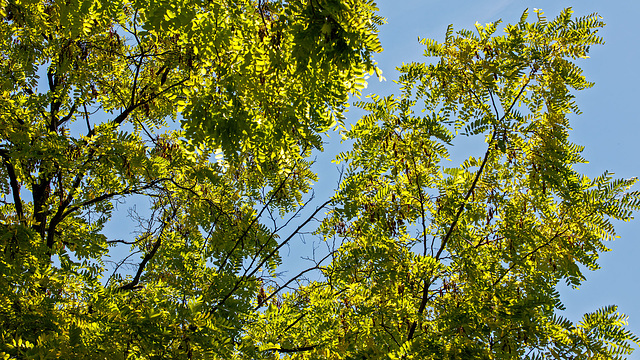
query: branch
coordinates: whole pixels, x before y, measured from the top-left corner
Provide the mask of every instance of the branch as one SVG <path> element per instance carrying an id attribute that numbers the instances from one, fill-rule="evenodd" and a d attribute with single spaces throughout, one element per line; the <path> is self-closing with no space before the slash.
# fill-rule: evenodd
<path id="1" fill-rule="evenodd" d="M 130 102 L 129 108 L 133 106 L 135 102 L 135 98 L 138 79 L 139 73 L 142 66 L 142 64 L 140 63 L 135 63 L 136 69 L 133 81 L 131 93 Z M 142 56 L 145 52 L 143 49 L 141 53 Z M 135 15 L 134 13 L 134 17 L 135 19 Z M 137 10 L 136 13 L 137 15 Z"/>
<path id="2" fill-rule="evenodd" d="M 296 324 L 305 317 L 307 313 L 303 313 L 293 322 L 284 329 L 283 333 L 285 333 L 289 330 Z"/>
<path id="3" fill-rule="evenodd" d="M 279 227 L 274 223 L 274 229 L 271 234 L 277 233 L 282 229 L 286 227 L 293 220 L 298 218 L 299 214 L 305 209 L 308 204 L 308 202 L 297 209 L 295 213 L 291 216 L 289 218 L 283 225 Z M 245 268 L 249 269 L 252 268 L 261 255 L 263 250 L 268 246 L 269 242 L 274 236 L 270 235 L 269 239 L 266 242 L 262 243 L 251 259 L 250 264 Z M 314 198 L 313 193 L 309 201 Z M 256 240 L 256 245 L 260 244 Z"/>
<path id="4" fill-rule="evenodd" d="M 538 251 L 544 247 L 548 246 L 548 245 L 560 236 L 567 232 L 569 229 L 569 227 L 564 230 L 555 234 L 552 238 L 545 243 L 542 244 L 537 247 L 525 255 L 520 259 L 520 261 L 524 261 L 525 260 L 530 256 L 534 254 Z M 499 276 L 497 280 L 493 283 L 493 288 L 518 264 L 515 261 L 506 271 Z"/>
<path id="5" fill-rule="evenodd" d="M 14 204 L 19 221 L 22 223 L 24 219 L 24 214 L 23 210 L 22 201 L 20 197 L 20 185 L 17 180 L 17 178 L 13 164 L 10 162 L 10 158 L 8 153 L 5 149 L 0 149 L 0 155 L 2 158 L 8 173 Z"/>
<path id="6" fill-rule="evenodd" d="M 119 196 L 133 194 L 153 187 L 159 183 L 164 181 L 171 180 L 168 178 L 161 178 L 153 181 L 143 186 L 134 188 L 129 188 L 122 191 L 107 193 L 92 199 L 85 201 L 81 203 L 68 208 L 62 215 L 61 220 L 63 219 L 71 213 L 83 207 L 89 206 L 95 203 L 106 200 L 115 196 Z"/>
<path id="7" fill-rule="evenodd" d="M 116 274 L 120 267 L 131 257 L 141 252 L 141 249 L 137 251 L 133 252 L 128 255 L 118 263 L 117 264 L 114 269 L 112 274 L 109 277 L 106 282 L 104 287 L 106 288 L 111 280 Z M 145 239 L 149 236 L 145 237 L 143 238 Z M 139 239 L 142 240 L 144 239 Z"/>
<path id="8" fill-rule="evenodd" d="M 275 198 L 278 192 L 285 186 L 287 181 L 293 172 L 292 170 L 280 184 L 276 190 L 272 194 L 270 198 L 267 202 L 263 207 L 260 212 L 251 222 L 236 241 L 236 242 L 232 249 L 229 251 L 219 267 L 219 269 L 223 269 L 232 254 L 242 242 L 249 231 L 253 226 L 261 217 L 264 212 Z"/>
<path id="9" fill-rule="evenodd" d="M 266 303 L 278 293 L 285 288 L 291 283 L 306 273 L 320 268 L 320 264 L 325 260 L 331 256 L 334 255 L 335 251 L 332 251 L 318 262 L 315 266 L 309 268 L 302 271 L 270 294 L 269 296 L 265 298 L 262 302 L 266 304 Z M 260 304 L 253 310 L 258 310 L 261 306 Z"/>
<path id="10" fill-rule="evenodd" d="M 300 225 L 296 228 L 294 232 L 289 235 L 283 242 L 274 249 L 267 255 L 262 260 L 251 273 L 247 273 L 248 269 L 236 282 L 230 292 L 211 309 L 209 313 L 213 313 L 225 302 L 230 298 L 239 287 L 241 283 L 245 281 L 245 279 L 249 278 L 255 275 L 260 268 L 270 259 L 300 231 L 307 223 L 311 221 L 317 213 L 331 202 L 333 200 L 328 200 L 319 207 Z M 210 285 L 209 289 L 212 287 Z"/>
<path id="11" fill-rule="evenodd" d="M 314 218 L 316 214 L 331 202 L 331 199 L 326 201 L 313 212 L 302 224 L 297 227 L 295 231 L 288 236 L 285 240 L 264 258 L 260 264 L 256 266 L 256 268 L 246 277 L 251 277 L 255 275 L 260 268 L 281 249 L 285 245 L 304 227 Z"/>
<path id="12" fill-rule="evenodd" d="M 435 256 L 435 259 L 438 260 L 445 248 L 448 241 L 452 235 L 453 231 L 456 226 L 468 200 L 471 195 L 475 189 L 478 181 L 481 176 L 490 154 L 492 148 L 493 142 L 496 136 L 497 132 L 497 128 L 495 128 L 492 134 L 487 151 L 486 151 L 482 162 L 480 167 L 476 173 L 473 181 L 464 198 L 462 203 L 460 205 L 452 223 L 447 232 L 442 242 L 438 251 Z"/>
<path id="13" fill-rule="evenodd" d="M 120 291 L 131 290 L 135 289 L 139 282 L 141 275 L 149 260 L 151 260 L 156 253 L 158 249 L 161 244 L 161 239 L 162 231 L 158 237 L 152 248 L 151 252 L 147 253 L 138 267 L 136 274 L 133 280 L 127 284 L 124 285 L 119 288 Z"/>
<path id="14" fill-rule="evenodd" d="M 514 99 L 509 107 L 498 120 L 495 126 L 486 152 L 480 167 L 477 171 L 471 186 L 467 192 L 462 203 L 460 205 L 452 223 L 442 241 L 439 249 L 435 256 L 435 260 L 439 260 L 456 226 L 468 200 L 477 185 L 477 183 L 482 174 L 491 152 L 493 142 L 497 134 L 498 129 L 497 127 L 511 111 L 518 100 L 528 85 L 531 80 L 528 80 L 522 87 L 517 95 Z M 425 284 L 423 290 L 422 298 L 417 315 L 422 315 L 428 301 L 429 286 L 431 285 L 430 280 L 425 280 Z M 409 330 L 407 341 L 411 340 L 414 336 L 418 321 L 416 319 L 412 324 Z M 531 74 L 536 73 L 533 69 Z M 499 115 L 496 112 L 496 117 Z"/>
<path id="15" fill-rule="evenodd" d="M 138 188 L 128 189 L 118 192 L 107 193 L 90 200 L 88 200 L 74 206 L 67 208 L 73 199 L 73 195 L 75 194 L 75 190 L 79 187 L 82 178 L 79 173 L 76 178 L 69 194 L 60 204 L 55 214 L 51 219 L 47 228 L 47 245 L 50 249 L 54 243 L 55 227 L 61 222 L 70 214 L 85 206 L 91 205 L 100 201 L 103 201 L 115 196 L 126 195 L 150 188 L 154 186 L 158 183 L 167 180 L 166 178 L 157 179 L 146 185 Z"/>
<path id="16" fill-rule="evenodd" d="M 58 127 L 59 126 L 70 120 L 73 115 L 77 109 L 78 103 L 78 101 L 76 101 L 72 106 L 68 114 L 57 122 Z"/>
<path id="17" fill-rule="evenodd" d="M 116 239 L 114 240 L 107 240 L 106 243 L 109 244 L 117 244 L 117 243 L 129 245 L 133 245 L 139 243 L 142 239 L 132 241 L 128 241 L 120 239 Z"/>
<path id="18" fill-rule="evenodd" d="M 382 317 L 381 322 L 381 326 L 385 332 L 389 335 L 399 348 L 401 345 L 397 340 L 393 334 L 389 331 L 387 326 L 384 323 L 384 317 Z"/>
<path id="19" fill-rule="evenodd" d="M 180 85 L 189 79 L 188 77 L 170 86 L 146 100 L 136 104 L 133 104 L 127 108 L 109 123 L 116 126 L 120 125 L 129 115 L 132 112 L 139 107 L 155 99 L 170 89 Z M 66 202 L 65 207 L 71 202 L 87 171 L 80 171 L 75 177 L 67 198 L 63 201 Z M 86 137 L 91 139 L 95 134 L 95 127 L 89 130 Z M 88 161 L 90 161 L 95 153 L 96 149 L 90 149 L 90 150 L 87 156 Z M 89 141 L 84 140 L 85 146 Z M 66 212 L 63 216 L 67 216 Z"/>
<path id="20" fill-rule="evenodd" d="M 162 237 L 163 233 L 167 226 L 167 222 L 163 220 L 163 225 L 153 246 L 151 251 L 145 255 L 141 263 L 139 264 L 138 269 L 134 278 L 132 281 L 118 288 L 118 290 L 122 291 L 129 290 L 134 290 L 138 284 L 143 271 L 147 264 L 155 255 L 160 246 L 162 241 Z M 174 211 L 171 217 L 175 216 L 175 209 Z"/>
<path id="21" fill-rule="evenodd" d="M 83 114 L 85 118 L 86 123 L 88 132 L 91 133 L 92 131 L 91 126 L 89 122 L 89 114 L 87 109 L 86 104 L 83 103 L 84 114 Z"/>
<path id="22" fill-rule="evenodd" d="M 67 212 L 63 213 L 68 205 L 70 204 L 86 173 L 85 171 L 80 171 L 75 177 L 67 198 L 62 203 L 53 219 L 51 221 L 49 227 L 49 232 L 47 235 L 47 247 L 52 248 L 54 241 L 54 237 L 53 230 L 57 224 L 69 213 Z M 120 125 L 128 116 L 132 112 L 137 108 L 153 100 L 172 88 L 178 86 L 188 80 L 188 77 L 168 87 L 159 93 L 146 100 L 130 106 L 114 119 L 110 123 L 116 126 Z M 95 127 L 89 130 L 87 137 L 93 137 L 95 134 Z M 87 158 L 89 161 L 93 156 L 96 150 L 91 148 Z M 89 142 L 86 139 L 85 144 Z M 76 207 L 73 211 L 77 210 Z M 132 91 L 133 94 L 136 91 Z M 99 199 L 95 201 L 101 201 Z"/>
<path id="23" fill-rule="evenodd" d="M 479 179 L 483 171 L 491 151 L 493 142 L 497 133 L 497 127 L 495 127 L 490 140 L 488 148 L 485 154 L 481 165 L 476 174 L 471 186 L 467 192 L 461 205 L 460 205 L 452 223 L 442 241 L 439 249 L 435 256 L 435 260 L 439 260 L 445 247 L 453 232 L 453 230 L 456 226 L 468 200 L 476 186 Z M 425 279 L 425 284 L 423 288 L 423 292 L 421 302 L 418 311 L 418 315 L 422 315 L 426 307 L 429 298 L 428 294 L 430 285 L 431 285 L 430 279 L 433 274 L 433 270 L 429 279 Z M 418 321 L 417 320 L 412 323 L 407 337 L 407 341 L 411 340 L 414 336 Z"/>
<path id="24" fill-rule="evenodd" d="M 417 171 L 417 167 L 415 157 L 411 153 L 411 159 L 413 163 L 414 171 L 415 176 L 417 184 L 417 188 L 419 196 L 421 216 L 422 223 L 423 237 L 423 256 L 426 256 L 427 250 L 427 238 L 426 221 L 425 210 L 424 205 L 425 201 L 422 189 L 422 183 L 421 185 L 420 177 Z M 433 246 L 431 249 L 433 255 Z M 407 176 L 408 179 L 408 173 Z"/>
<path id="25" fill-rule="evenodd" d="M 136 240 L 132 242 L 125 242 L 124 240 L 121 242 L 128 243 L 137 244 L 141 242 L 145 241 L 153 235 L 159 229 L 153 230 L 153 219 L 158 209 L 154 207 L 151 214 L 149 219 L 149 223 L 147 228 L 145 228 L 146 231 Z M 116 274 L 119 268 L 124 265 L 127 260 L 134 255 L 139 253 L 143 250 L 138 250 L 131 253 L 121 260 L 114 269 L 112 273 L 109 277 L 105 285 L 106 288 L 112 279 Z M 160 229 L 159 227 L 161 233 L 162 232 L 164 224 L 163 222 Z M 139 223 L 141 224 L 142 220 L 138 218 Z M 111 243 L 108 240 L 107 243 Z"/>
<path id="26" fill-rule="evenodd" d="M 263 351 L 277 351 L 283 353 L 294 353 L 313 350 L 319 346 L 319 344 L 314 345 L 292 348 L 273 348 L 262 350 Z"/>

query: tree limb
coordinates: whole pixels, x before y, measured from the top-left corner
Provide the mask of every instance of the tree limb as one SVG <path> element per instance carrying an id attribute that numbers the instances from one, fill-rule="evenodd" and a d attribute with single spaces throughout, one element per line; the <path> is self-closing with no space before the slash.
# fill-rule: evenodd
<path id="1" fill-rule="evenodd" d="M 262 260 L 251 273 L 248 273 L 248 270 L 237 280 L 233 287 L 210 311 L 210 313 L 214 313 L 222 304 L 228 300 L 246 279 L 251 277 L 255 275 L 260 268 L 270 259 L 302 229 L 307 223 L 311 221 L 317 213 L 331 202 L 333 200 L 328 200 L 319 207 L 300 225 L 279 245 L 268 254 Z"/>
<path id="2" fill-rule="evenodd" d="M 261 302 L 266 303 L 272 298 L 291 283 L 306 273 L 320 268 L 320 264 L 335 253 L 335 251 L 332 251 L 318 262 L 315 266 L 309 268 L 302 271 L 298 274 L 290 279 L 285 283 L 275 290 L 267 297 Z M 253 310 L 257 310 L 262 306 L 260 304 Z"/>
<path id="3" fill-rule="evenodd" d="M 312 345 L 310 346 L 299 347 L 293 348 L 273 348 L 262 350 L 265 351 L 277 351 L 283 353 L 295 353 L 299 352 L 310 351 L 315 349 L 320 345 Z"/>
<path id="4" fill-rule="evenodd" d="M 89 206 L 95 203 L 106 200 L 113 197 L 138 193 L 139 192 L 151 188 L 155 186 L 159 183 L 164 181 L 171 180 L 168 178 L 161 178 L 153 181 L 143 186 L 134 188 L 130 188 L 115 192 L 107 193 L 92 199 L 83 202 L 73 206 L 69 207 L 62 215 L 60 220 L 62 220 L 71 213 L 83 207 Z"/>
<path id="5" fill-rule="evenodd" d="M 151 251 L 145 255 L 142 261 L 139 265 L 135 276 L 132 281 L 118 288 L 119 291 L 133 290 L 138 286 L 141 275 L 147 263 L 154 257 L 162 242 L 162 237 L 164 231 L 168 225 L 166 221 L 163 221 L 163 225 L 153 246 Z M 172 216 L 175 216 L 175 209 Z"/>
<path id="6" fill-rule="evenodd" d="M 435 260 L 439 260 L 456 226 L 468 200 L 474 190 L 488 160 L 498 130 L 498 126 L 511 111 L 518 100 L 528 85 L 530 80 L 528 80 L 522 87 L 517 95 L 514 99 L 509 107 L 498 120 L 494 127 L 490 141 L 487 143 L 489 144 L 480 167 L 476 173 L 473 181 L 457 211 L 453 221 L 441 243 L 440 247 L 435 256 Z M 428 301 L 428 295 L 431 279 L 425 279 L 425 283 L 421 301 L 418 311 L 418 315 L 422 315 Z M 412 323 L 407 337 L 407 341 L 410 341 L 414 336 L 418 321 L 417 320 Z M 535 73 L 534 69 L 531 74 Z M 499 115 L 496 112 L 496 117 Z"/>
<path id="7" fill-rule="evenodd" d="M 9 177 L 12 195 L 14 201 L 14 205 L 19 221 L 22 223 L 24 220 L 23 204 L 20 195 L 20 185 L 17 180 L 17 176 L 13 165 L 10 161 L 9 153 L 6 150 L 0 149 L 0 154 L 7 170 L 7 173 Z"/>

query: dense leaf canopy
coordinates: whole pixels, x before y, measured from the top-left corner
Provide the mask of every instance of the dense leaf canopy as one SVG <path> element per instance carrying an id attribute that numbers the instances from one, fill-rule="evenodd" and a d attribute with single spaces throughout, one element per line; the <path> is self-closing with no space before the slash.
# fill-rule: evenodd
<path id="1" fill-rule="evenodd" d="M 378 358 L 455 359 L 624 358 L 639 339 L 624 328 L 626 318 L 612 305 L 589 314 L 577 325 L 556 315 L 563 307 L 556 288 L 561 280 L 577 287 L 584 279 L 580 266 L 596 270 L 598 255 L 615 236 L 612 220 L 629 220 L 640 205 L 640 193 L 630 190 L 636 179 L 614 179 L 607 173 L 592 179 L 575 171 L 583 148 L 568 141 L 569 114 L 579 114 L 573 93 L 591 86 L 574 60 L 587 57 L 590 46 L 603 43 L 596 33 L 604 24 L 598 14 L 575 18 L 569 8 L 551 22 L 537 9 L 531 22 L 527 10 L 515 25 L 477 24 L 475 30 L 447 31 L 443 42 L 422 38 L 427 62 L 402 65 L 399 96 L 374 96 L 358 104 L 367 114 L 347 130 L 343 115 L 351 95 L 359 96 L 368 75 L 382 76 L 372 57 L 382 49 L 376 33 L 382 21 L 372 0 L 317 0 L 305 1 L 221 0 L 165 2 L 8 0 L 0 8 L 0 115 L 0 253 L 0 354 L 7 358 L 252 358 Z M 334 195 L 315 209 L 306 208 L 304 198 L 316 179 L 309 156 L 322 148 L 322 134 L 336 127 L 354 147 L 337 158 L 347 169 Z M 283 261 L 279 251 L 316 216 L 324 219 L 315 233 L 331 245 L 326 256 L 287 282 L 277 281 Z M 143 199 L 149 206 L 130 210 L 132 238 L 111 238 L 105 227 L 123 201 Z M 466 137 L 483 137 L 487 149 L 452 167 L 447 161 L 454 143 Z M 313 272 L 318 281 L 303 280 Z"/>

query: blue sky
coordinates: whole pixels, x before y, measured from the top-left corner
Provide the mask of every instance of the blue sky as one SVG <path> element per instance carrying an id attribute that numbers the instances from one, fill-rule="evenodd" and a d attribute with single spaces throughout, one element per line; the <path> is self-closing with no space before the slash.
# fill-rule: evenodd
<path id="1" fill-rule="evenodd" d="M 550 19 L 566 7 L 573 7 L 576 16 L 581 16 L 596 12 L 602 16 L 607 26 L 600 32 L 607 44 L 591 48 L 590 59 L 580 62 L 587 79 L 596 83 L 594 88 L 577 93 L 577 102 L 584 114 L 573 118 L 571 140 L 586 147 L 583 154 L 590 163 L 579 170 L 590 176 L 600 175 L 606 170 L 614 172 L 616 177 L 626 178 L 640 175 L 640 141 L 637 137 L 640 127 L 635 107 L 638 102 L 640 43 L 640 26 L 637 19 L 640 2 L 628 1 L 522 1 L 510 0 L 488 1 L 464 1 L 460 0 L 434 1 L 407 0 L 397 1 L 378 1 L 382 16 L 387 18 L 388 23 L 382 27 L 380 37 L 385 51 L 376 58 L 388 81 L 379 84 L 374 78 L 366 91 L 384 95 L 400 92 L 392 81 L 399 74 L 394 68 L 404 62 L 423 61 L 423 48 L 417 41 L 418 36 L 442 40 L 448 25 L 453 24 L 455 29 L 472 28 L 476 21 L 482 24 L 500 19 L 505 23 L 517 22 L 524 9 L 541 8 Z M 640 292 L 637 278 L 640 272 L 640 219 L 627 223 L 617 223 L 617 231 L 620 238 L 608 244 L 612 251 L 602 255 L 600 259 L 601 269 L 595 272 L 585 271 L 587 280 L 579 290 L 561 289 L 562 298 L 567 308 L 563 315 L 575 321 L 579 320 L 583 314 L 611 304 L 619 305 L 619 310 L 629 315 L 630 329 L 640 335 Z M 348 122 L 356 121 L 357 112 L 348 115 Z M 631 358 L 640 360 L 640 349 Z"/>

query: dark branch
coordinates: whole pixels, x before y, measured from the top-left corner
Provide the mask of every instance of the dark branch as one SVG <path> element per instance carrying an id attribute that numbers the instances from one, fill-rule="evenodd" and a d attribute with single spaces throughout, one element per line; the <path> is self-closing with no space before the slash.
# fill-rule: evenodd
<path id="1" fill-rule="evenodd" d="M 143 186 L 134 188 L 129 188 L 121 191 L 108 193 L 102 195 L 95 198 L 91 199 L 70 207 L 62 214 L 61 220 L 63 219 L 71 213 L 83 207 L 89 206 L 98 202 L 106 200 L 112 198 L 116 196 L 121 196 L 125 195 L 136 194 L 144 190 L 146 190 L 155 186 L 159 183 L 164 181 L 171 180 L 168 178 L 160 178 L 162 179 L 157 179 Z"/>
<path id="2" fill-rule="evenodd" d="M 24 221 L 24 214 L 23 210 L 22 201 L 20 197 L 20 186 L 17 180 L 17 178 L 13 164 L 10 162 L 10 158 L 8 152 L 0 149 L 0 154 L 6 167 L 10 182 L 11 189 L 14 202 L 14 206 L 16 210 L 16 213 L 20 222 Z"/>
<path id="3" fill-rule="evenodd" d="M 299 352 L 310 351 L 315 349 L 320 345 L 312 345 L 310 346 L 299 347 L 293 348 L 273 348 L 262 350 L 265 351 L 277 351 L 283 353 L 295 353 Z"/>
<path id="4" fill-rule="evenodd" d="M 528 80 L 522 87 L 519 92 L 513 100 L 511 104 L 501 117 L 498 118 L 498 114 L 496 111 L 496 117 L 498 120 L 494 127 L 490 141 L 488 143 L 488 147 L 480 167 L 476 173 L 473 181 L 457 211 L 453 221 L 441 243 L 438 251 L 435 256 L 435 260 L 439 260 L 463 212 L 469 198 L 475 189 L 478 181 L 482 174 L 489 157 L 498 130 L 498 126 L 511 111 L 518 100 L 528 85 L 530 80 Z M 421 302 L 417 313 L 421 316 L 424 311 L 429 298 L 428 294 L 431 283 L 431 278 L 425 280 Z M 417 320 L 412 323 L 407 337 L 407 341 L 411 340 L 414 335 L 418 322 Z M 534 69 L 531 74 L 535 73 Z"/>
<path id="5" fill-rule="evenodd" d="M 287 181 L 293 172 L 292 170 L 287 176 L 279 185 L 277 189 L 272 193 L 272 195 L 265 205 L 262 208 L 260 212 L 251 222 L 236 241 L 233 248 L 229 251 L 219 267 L 219 269 L 223 269 L 226 264 L 233 253 L 242 242 L 252 228 L 255 224 L 262 216 L 264 212 L 275 198 L 279 191 L 283 189 Z"/>
<path id="6" fill-rule="evenodd" d="M 272 298 L 288 286 L 288 285 L 302 276 L 306 273 L 320 268 L 320 264 L 325 260 L 331 256 L 334 255 L 335 251 L 332 251 L 323 258 L 314 266 L 310 268 L 304 270 L 300 272 L 300 273 L 293 277 L 274 291 L 267 297 L 263 301 L 264 305 Z M 260 304 L 253 310 L 258 310 L 261 306 Z"/>
<path id="7" fill-rule="evenodd" d="M 556 239 L 563 234 L 569 230 L 569 228 L 555 234 L 551 239 L 544 243 L 540 245 L 528 253 L 523 256 L 520 260 L 520 261 L 524 261 L 525 260 L 529 257 L 537 252 L 541 249 L 547 246 Z M 494 288 L 513 268 L 518 264 L 514 261 L 514 263 L 503 273 L 497 278 L 493 285 Z"/>
<path id="8" fill-rule="evenodd" d="M 442 242 L 438 251 L 435 256 L 435 259 L 439 259 L 442 253 L 446 247 L 446 245 L 452 234 L 464 210 L 468 200 L 475 189 L 478 181 L 482 174 L 485 166 L 487 162 L 493 146 L 493 143 L 497 134 L 497 126 L 493 132 L 486 152 L 480 167 L 476 173 L 473 181 L 457 211 L 453 221 L 448 230 Z"/>
<path id="9" fill-rule="evenodd" d="M 441 254 L 444 250 L 461 215 L 469 198 L 475 189 L 478 181 L 481 176 L 491 151 L 493 143 L 497 134 L 498 129 L 497 127 L 511 111 L 513 107 L 522 94 L 525 89 L 528 86 L 529 80 L 522 87 L 510 106 L 498 120 L 495 127 L 490 140 L 489 145 L 485 154 L 481 165 L 476 174 L 472 184 L 465 196 L 463 201 L 460 205 L 452 223 L 447 232 L 435 257 L 436 259 L 440 258 Z M 498 117 L 498 113 L 496 111 L 496 117 Z"/>
<path id="10" fill-rule="evenodd" d="M 144 269 L 146 265 L 155 255 L 161 244 L 162 240 L 162 236 L 163 232 L 166 227 L 166 222 L 160 232 L 153 246 L 151 251 L 145 255 L 142 261 L 139 265 L 134 279 L 130 282 L 118 288 L 120 291 L 133 290 L 136 288 L 139 283 L 140 278 Z"/>
<path id="11" fill-rule="evenodd" d="M 77 109 L 77 104 L 78 106 L 77 100 L 72 106 L 72 107 L 67 115 L 58 122 L 58 126 L 59 126 L 65 123 L 70 120 L 73 115 Z"/>
<path id="12" fill-rule="evenodd" d="M 328 200 L 319 207 L 300 225 L 279 245 L 268 254 L 263 259 L 255 268 L 251 273 L 248 273 L 249 269 L 238 279 L 229 293 L 226 294 L 224 298 L 219 301 L 210 311 L 210 313 L 214 313 L 221 305 L 229 299 L 246 279 L 253 277 L 262 266 L 270 259 L 278 253 L 281 248 L 285 245 L 303 228 L 312 220 L 319 211 L 329 204 L 333 200 Z"/>

